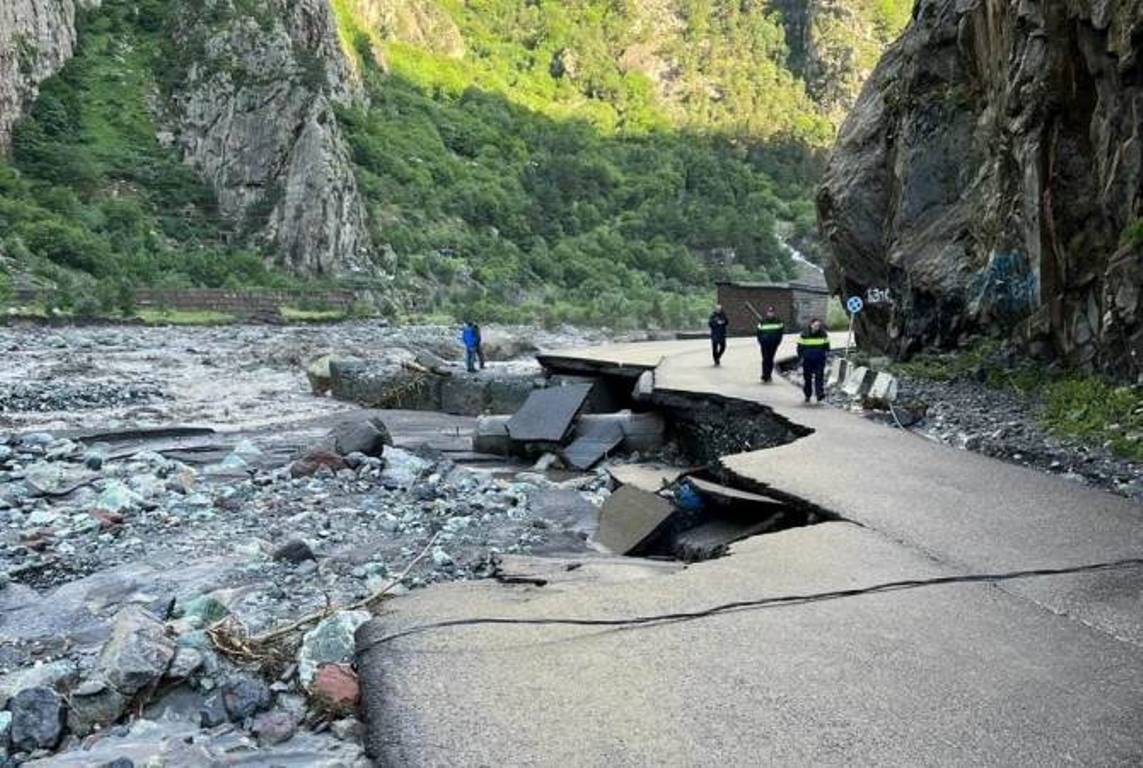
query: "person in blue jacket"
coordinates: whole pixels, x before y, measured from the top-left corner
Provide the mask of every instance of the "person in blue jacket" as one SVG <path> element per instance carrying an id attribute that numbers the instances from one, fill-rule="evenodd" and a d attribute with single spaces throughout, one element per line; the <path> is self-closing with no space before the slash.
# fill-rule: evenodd
<path id="1" fill-rule="evenodd" d="M 461 332 L 461 338 L 466 350 L 466 367 L 468 372 L 472 373 L 476 372 L 476 365 L 481 344 L 481 338 L 480 333 L 476 325 L 470 321 L 466 321 Z"/>
<path id="2" fill-rule="evenodd" d="M 798 354 L 802 364 L 804 379 L 803 390 L 806 404 L 810 402 L 812 394 L 816 395 L 816 400 L 820 403 L 824 398 L 824 382 L 825 368 L 830 348 L 829 336 L 821 321 L 815 318 L 810 321 L 809 326 L 800 336 L 797 346 Z"/>
<path id="3" fill-rule="evenodd" d="M 773 306 L 768 306 L 764 315 L 759 320 L 756 332 L 757 339 L 761 348 L 762 358 L 762 373 L 761 378 L 764 383 L 771 383 L 772 375 L 777 351 L 782 341 L 785 331 L 784 323 L 777 315 Z"/>

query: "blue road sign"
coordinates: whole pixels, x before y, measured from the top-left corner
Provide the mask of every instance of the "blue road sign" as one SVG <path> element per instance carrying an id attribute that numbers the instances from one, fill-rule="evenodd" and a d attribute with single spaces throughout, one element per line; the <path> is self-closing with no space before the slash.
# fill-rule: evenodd
<path id="1" fill-rule="evenodd" d="M 854 297 L 848 298 L 847 307 L 850 313 L 855 315 L 861 312 L 864 306 L 863 300 L 859 297 Z"/>

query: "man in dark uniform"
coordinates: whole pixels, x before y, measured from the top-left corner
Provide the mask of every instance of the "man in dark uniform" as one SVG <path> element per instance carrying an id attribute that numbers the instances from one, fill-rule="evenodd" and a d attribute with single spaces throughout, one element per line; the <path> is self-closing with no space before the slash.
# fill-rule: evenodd
<path id="1" fill-rule="evenodd" d="M 811 394 L 816 395 L 816 400 L 820 403 L 824 398 L 824 373 L 830 347 L 829 335 L 820 320 L 814 318 L 800 336 L 797 347 L 802 363 L 804 379 L 803 390 L 806 404 L 810 402 Z"/>
<path id="2" fill-rule="evenodd" d="M 712 352 L 715 366 L 719 366 L 721 358 L 726 351 L 727 335 L 729 320 L 721 305 L 717 305 L 708 322 L 712 347 Z"/>
<path id="3" fill-rule="evenodd" d="M 758 324 L 756 334 L 761 348 L 762 360 L 762 373 L 761 378 L 764 383 L 771 383 L 776 353 L 781 343 L 785 330 L 783 321 L 777 316 L 773 306 L 769 306 Z"/>

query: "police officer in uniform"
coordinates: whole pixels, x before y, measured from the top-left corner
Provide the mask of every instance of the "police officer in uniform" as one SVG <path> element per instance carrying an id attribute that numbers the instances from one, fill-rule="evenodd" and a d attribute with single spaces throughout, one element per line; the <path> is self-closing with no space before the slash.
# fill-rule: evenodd
<path id="1" fill-rule="evenodd" d="M 824 398 L 824 379 L 826 362 L 830 348 L 829 336 L 821 321 L 815 318 L 810 322 L 809 326 L 800 336 L 797 347 L 799 356 L 802 362 L 804 381 L 803 390 L 806 404 L 810 402 L 812 393 L 820 403 Z"/>
<path id="2" fill-rule="evenodd" d="M 762 360 L 762 373 L 761 378 L 764 383 L 771 383 L 776 353 L 781 343 L 785 330 L 784 322 L 777 316 L 773 306 L 769 306 L 757 325 L 756 336 L 761 348 Z"/>

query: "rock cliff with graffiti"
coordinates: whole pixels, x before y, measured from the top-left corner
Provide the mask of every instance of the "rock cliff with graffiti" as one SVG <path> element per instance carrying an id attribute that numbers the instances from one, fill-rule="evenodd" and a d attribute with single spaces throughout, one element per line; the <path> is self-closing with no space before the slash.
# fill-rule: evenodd
<path id="1" fill-rule="evenodd" d="M 877 296 L 857 324 L 864 343 L 902 356 L 925 346 L 954 347 L 981 330 L 1011 333 L 1036 353 L 1134 378 L 1143 364 L 1143 311 L 1138 300 L 1143 280 L 1143 227 L 1140 223 L 1142 88 L 1138 55 L 1143 6 L 1133 0 L 1010 3 L 997 0 L 919 0 L 910 28 L 883 58 L 844 126 L 818 197 L 821 226 L 831 252 L 828 276 L 833 289 L 844 295 Z"/>

